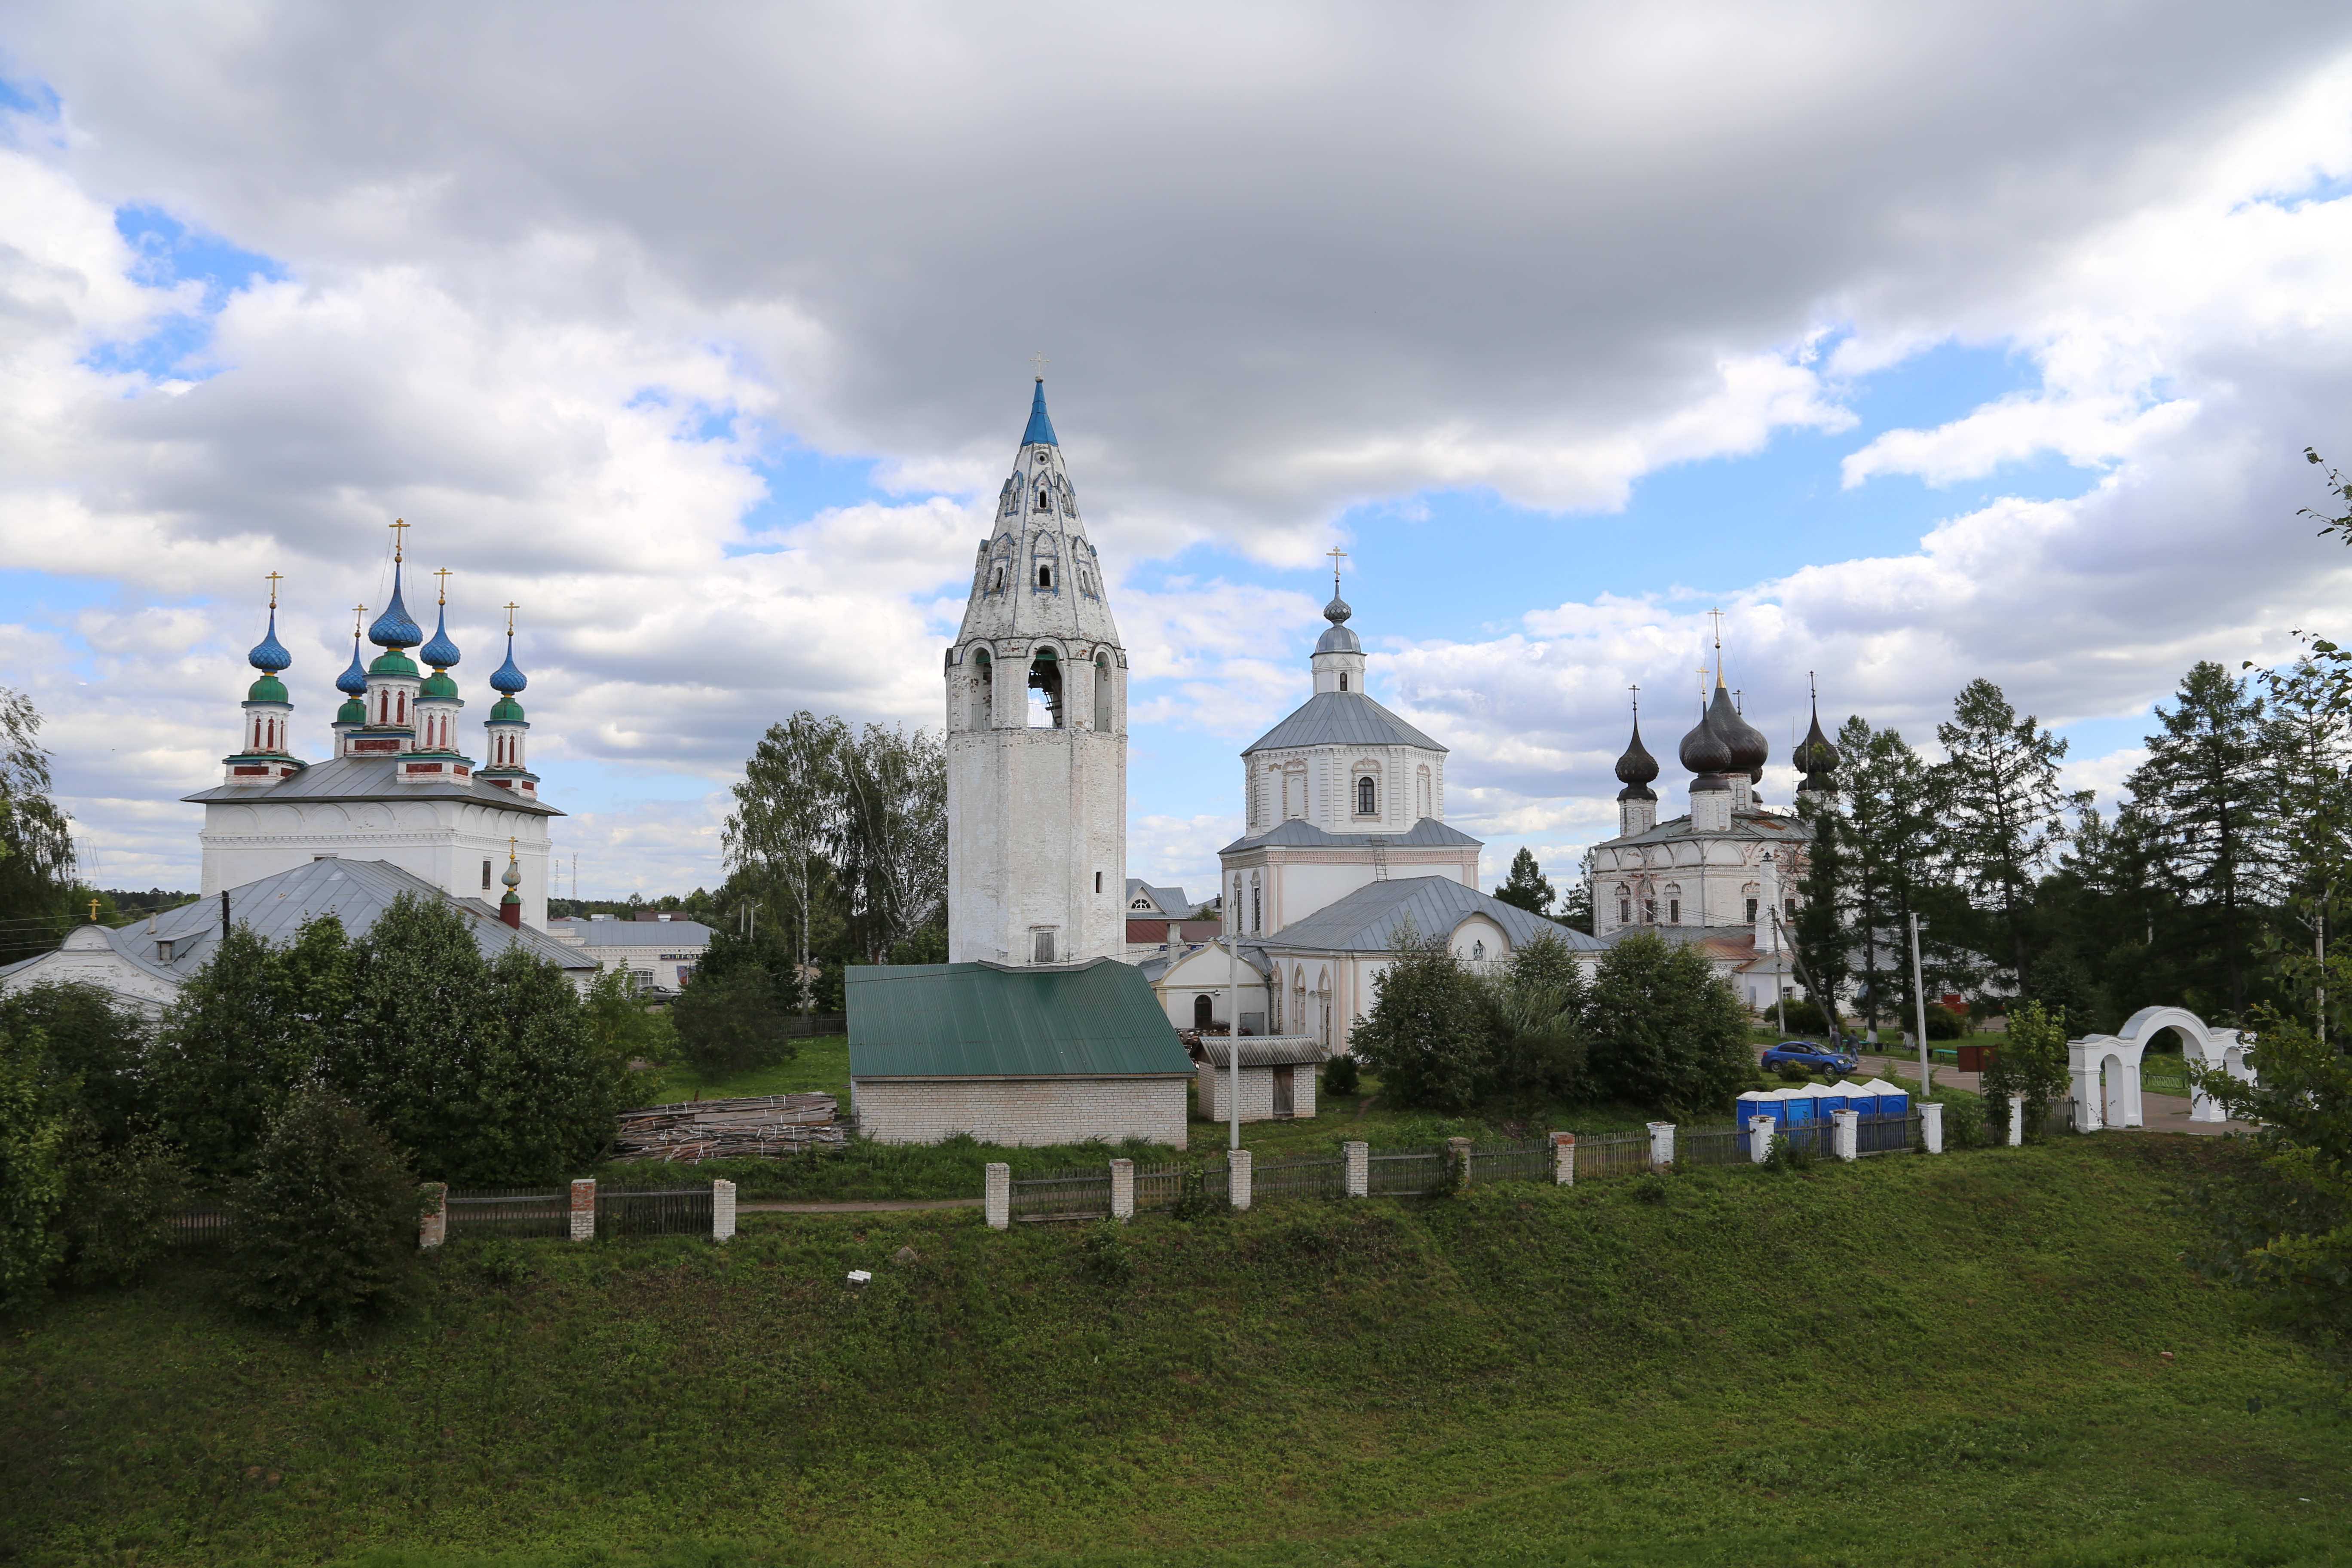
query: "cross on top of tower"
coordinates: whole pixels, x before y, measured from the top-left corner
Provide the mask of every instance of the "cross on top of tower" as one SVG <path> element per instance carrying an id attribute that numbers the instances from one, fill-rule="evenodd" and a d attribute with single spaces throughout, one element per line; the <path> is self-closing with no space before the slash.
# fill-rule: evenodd
<path id="1" fill-rule="evenodd" d="M 514 614 L 519 606 L 513 601 L 502 607 L 508 612 L 509 623 L 507 630 L 510 637 L 514 632 Z"/>
<path id="2" fill-rule="evenodd" d="M 1633 710 L 1635 715 L 1638 716 L 1638 701 L 1640 688 L 1637 682 L 1629 686 L 1629 689 L 1633 695 L 1632 699 Z"/>
<path id="3" fill-rule="evenodd" d="M 1721 620 L 1724 614 L 1719 608 L 1713 608 L 1706 612 L 1714 623 L 1713 639 L 1715 647 L 1719 651 L 1722 646 L 1720 634 L 1721 628 Z"/>
<path id="4" fill-rule="evenodd" d="M 1042 382 L 1044 369 L 1049 361 L 1041 349 L 1029 357 L 1035 374 L 1035 379 Z"/>
<path id="5" fill-rule="evenodd" d="M 441 580 L 439 584 L 438 604 L 446 605 L 446 578 L 452 574 L 451 569 L 442 568 L 436 571 L 435 575 Z"/>
<path id="6" fill-rule="evenodd" d="M 1341 568 L 1339 563 L 1348 556 L 1348 552 L 1335 545 L 1328 553 L 1333 561 L 1335 596 L 1339 594 Z"/>
<path id="7" fill-rule="evenodd" d="M 354 605 L 355 620 L 354 632 L 355 639 L 361 636 L 367 606 L 363 605 Z"/>
<path id="8" fill-rule="evenodd" d="M 396 519 L 389 527 L 394 532 L 395 543 L 395 563 L 402 563 L 405 529 L 411 526 L 401 520 Z"/>
<path id="9" fill-rule="evenodd" d="M 269 608 L 274 611 L 276 605 L 278 584 L 282 579 L 282 574 L 274 571 L 265 576 L 270 584 L 269 600 Z"/>

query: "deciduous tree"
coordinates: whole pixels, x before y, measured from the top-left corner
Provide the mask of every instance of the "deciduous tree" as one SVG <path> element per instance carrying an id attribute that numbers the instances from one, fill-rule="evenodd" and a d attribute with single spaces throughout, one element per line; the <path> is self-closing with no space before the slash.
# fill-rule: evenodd
<path id="1" fill-rule="evenodd" d="M 1697 953 L 1643 931 L 1622 941 L 1601 958 L 1592 982 L 1587 1016 L 1591 1069 L 1597 1089 L 1616 1098 L 1680 1114 L 1727 1112 L 1733 1096 L 1753 1078 L 1754 1060 L 1748 1045 L 1748 1015 L 1732 990 Z"/>

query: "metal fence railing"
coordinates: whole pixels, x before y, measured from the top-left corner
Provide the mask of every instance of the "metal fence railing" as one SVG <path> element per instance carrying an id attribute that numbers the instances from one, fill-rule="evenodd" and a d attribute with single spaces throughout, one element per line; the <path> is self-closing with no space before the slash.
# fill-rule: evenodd
<path id="1" fill-rule="evenodd" d="M 1012 1180 L 1009 1212 L 1014 1221 L 1045 1222 L 1105 1217 L 1110 1214 L 1110 1174 L 1107 1164 L 1037 1173 Z"/>
<path id="2" fill-rule="evenodd" d="M 1579 1182 L 1648 1172 L 1651 1168 L 1651 1141 L 1647 1131 L 1615 1134 L 1578 1135 L 1575 1158 L 1575 1176 Z"/>
<path id="3" fill-rule="evenodd" d="M 232 1220 L 229 1209 L 222 1203 L 197 1203 L 184 1207 L 170 1219 L 171 1245 L 175 1247 L 200 1247 L 226 1244 L 231 1235 Z"/>
<path id="4" fill-rule="evenodd" d="M 1735 1165 L 1753 1163 L 1747 1130 L 1735 1124 L 1714 1124 L 1676 1128 L 1675 1152 L 1677 1163 L 1686 1167 Z"/>
<path id="5" fill-rule="evenodd" d="M 1882 1115 L 1865 1115 L 1856 1119 L 1856 1149 L 1859 1155 L 1895 1152 L 1907 1152 L 1918 1146 L 1920 1119 L 1916 1112 Z"/>
<path id="6" fill-rule="evenodd" d="M 596 1233 L 600 1238 L 678 1234 L 711 1235 L 713 1221 L 713 1189 L 709 1184 L 695 1186 L 660 1189 L 633 1189 L 599 1185 L 596 1196 Z"/>
<path id="7" fill-rule="evenodd" d="M 1448 1177 L 1445 1151 L 1442 1147 L 1424 1151 L 1373 1152 L 1368 1155 L 1368 1188 L 1370 1195 L 1421 1195 L 1444 1190 Z"/>
<path id="8" fill-rule="evenodd" d="M 1473 1148 L 1470 1152 L 1470 1181 L 1474 1185 L 1514 1181 L 1535 1181 L 1550 1182 L 1554 1180 L 1554 1156 L 1549 1143 L 1516 1142 Z"/>
<path id="9" fill-rule="evenodd" d="M 1345 1196 L 1346 1163 L 1343 1158 L 1325 1159 L 1297 1159 L 1254 1165 L 1251 1174 L 1251 1196 L 1254 1203 L 1262 1199 Z"/>
<path id="10" fill-rule="evenodd" d="M 451 1236 L 469 1234 L 519 1238 L 563 1237 L 570 1234 L 570 1202 L 568 1189 L 452 1189 L 446 1197 L 446 1233 Z"/>

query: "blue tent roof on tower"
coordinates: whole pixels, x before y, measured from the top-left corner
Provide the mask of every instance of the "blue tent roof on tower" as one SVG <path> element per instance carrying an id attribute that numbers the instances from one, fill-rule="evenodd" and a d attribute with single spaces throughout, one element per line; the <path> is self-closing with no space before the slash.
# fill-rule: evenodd
<path id="1" fill-rule="evenodd" d="M 268 631 L 263 641 L 251 649 L 248 655 L 248 663 L 255 668 L 273 673 L 286 669 L 292 662 L 291 655 L 278 641 L 275 635 L 274 608 L 270 613 Z"/>
<path id="2" fill-rule="evenodd" d="M 368 638 L 379 647 L 389 648 L 411 648 L 424 640 L 421 628 L 405 609 L 401 585 L 401 567 L 396 562 L 394 590 L 390 605 L 369 628 Z"/>
<path id="3" fill-rule="evenodd" d="M 1059 446 L 1047 413 L 1041 375 L 1036 382 L 1030 418 L 1023 438 L 1023 446 L 1040 444 Z"/>

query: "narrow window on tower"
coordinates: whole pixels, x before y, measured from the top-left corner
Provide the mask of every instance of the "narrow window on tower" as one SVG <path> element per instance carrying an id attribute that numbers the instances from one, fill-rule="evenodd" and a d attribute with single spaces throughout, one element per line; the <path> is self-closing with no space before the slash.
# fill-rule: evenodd
<path id="1" fill-rule="evenodd" d="M 1756 899 L 1746 900 L 1747 921 L 1752 924 L 1756 920 L 1758 915 L 1759 902 Z"/>
<path id="2" fill-rule="evenodd" d="M 1052 566 L 1041 563 L 1037 570 L 1037 586 L 1041 589 L 1049 589 L 1052 585 Z"/>
<path id="3" fill-rule="evenodd" d="M 1064 727 L 1062 679 L 1056 657 L 1052 649 L 1043 649 L 1034 658 L 1028 678 L 1030 728 L 1048 729 Z"/>
<path id="4" fill-rule="evenodd" d="M 992 665 L 986 651 L 975 653 L 970 719 L 970 727 L 976 730 L 990 728 L 992 722 Z"/>
<path id="5" fill-rule="evenodd" d="M 1094 674 L 1094 728 L 1098 733 L 1112 731 L 1112 673 L 1107 656 L 1098 655 L 1095 662 Z"/>
<path id="6" fill-rule="evenodd" d="M 1359 777 L 1356 785 L 1356 815 L 1365 816 L 1376 815 L 1377 798 L 1375 782 L 1369 776 Z"/>
<path id="7" fill-rule="evenodd" d="M 1034 932 L 1034 961 L 1038 963 L 1052 963 L 1055 962 L 1055 932 L 1051 930 L 1041 930 Z"/>
<path id="8" fill-rule="evenodd" d="M 492 861 L 486 859 L 482 862 L 481 872 L 481 889 L 487 892 L 492 886 Z"/>
<path id="9" fill-rule="evenodd" d="M 1679 925 L 1680 921 L 1679 913 L 1680 905 L 1678 900 L 1671 900 L 1668 905 L 1668 924 L 1673 925 Z"/>
<path id="10" fill-rule="evenodd" d="M 1630 900 L 1621 900 L 1619 903 L 1620 912 L 1618 918 L 1620 925 L 1631 924 L 1631 909 Z"/>
<path id="11" fill-rule="evenodd" d="M 1097 870 L 1095 874 L 1095 892 L 1098 894 L 1103 891 L 1103 873 Z"/>
<path id="12" fill-rule="evenodd" d="M 995 569 L 990 592 L 994 593 L 1002 593 L 1004 585 L 1004 569 L 1000 565 Z"/>
<path id="13" fill-rule="evenodd" d="M 1349 676 L 1343 671 L 1339 677 L 1339 689 L 1344 692 L 1349 690 Z"/>

